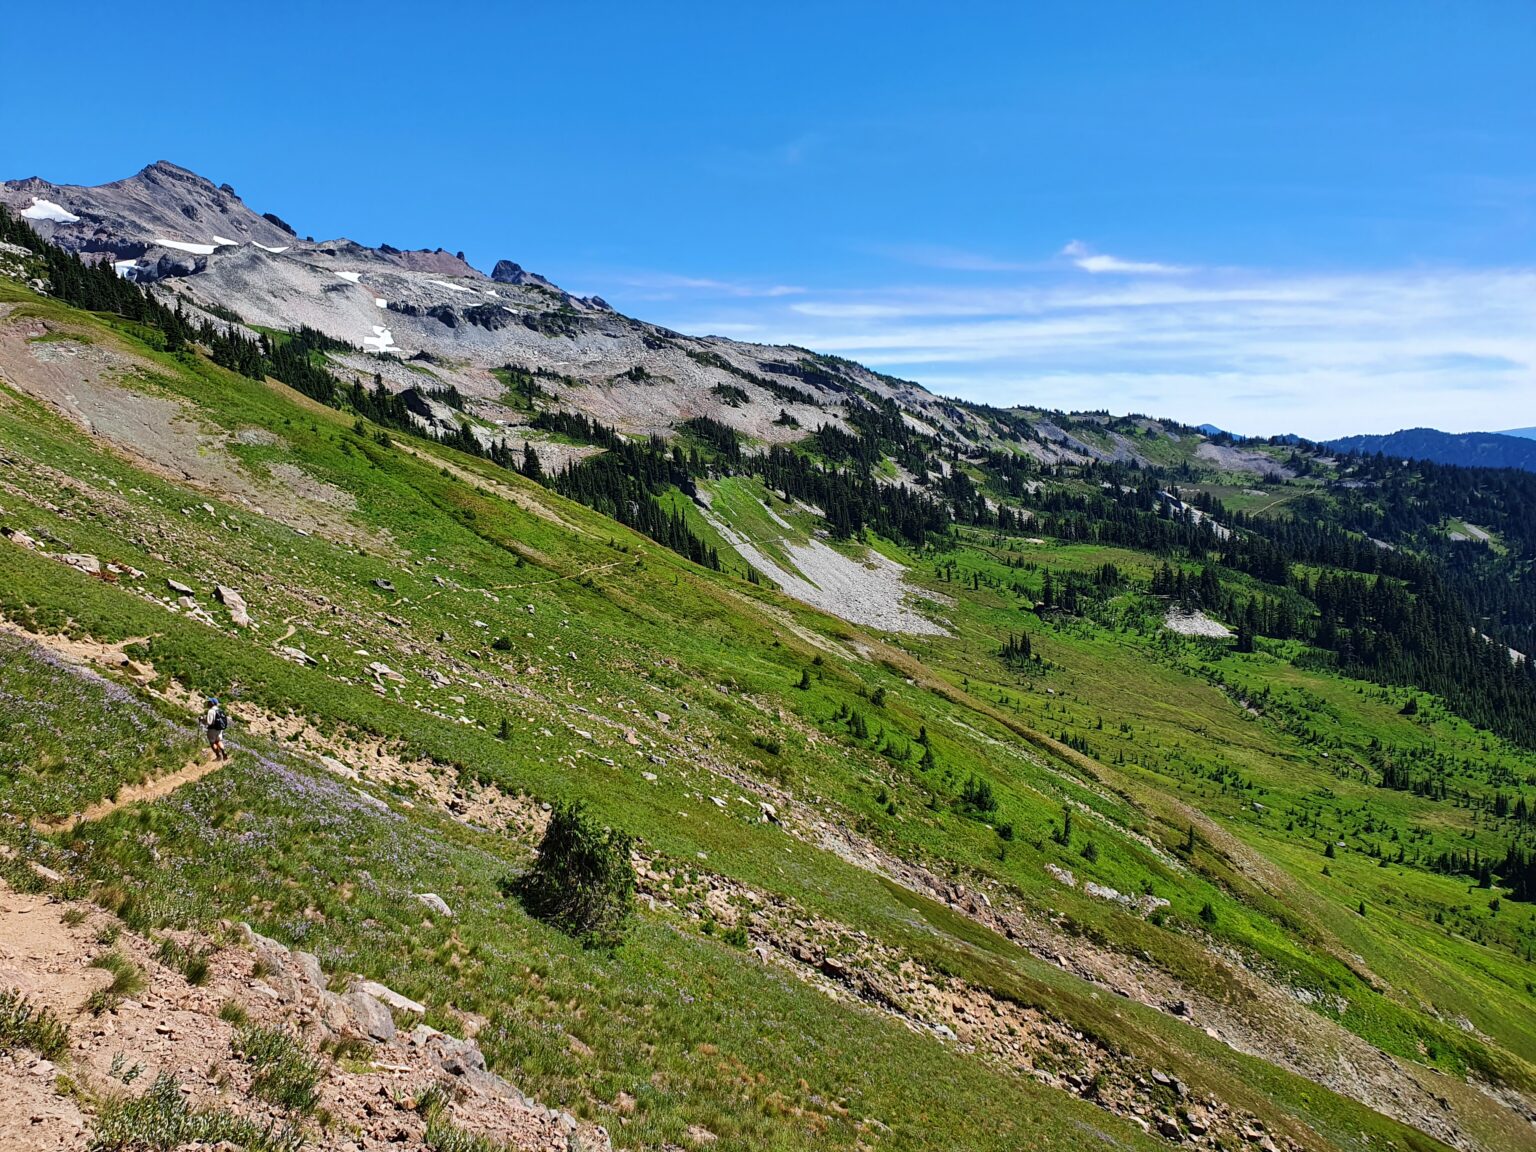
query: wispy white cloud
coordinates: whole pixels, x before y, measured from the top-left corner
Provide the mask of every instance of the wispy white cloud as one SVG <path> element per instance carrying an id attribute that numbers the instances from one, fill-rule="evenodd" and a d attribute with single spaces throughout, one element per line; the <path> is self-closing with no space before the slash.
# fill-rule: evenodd
<path id="1" fill-rule="evenodd" d="M 1166 275 L 1183 273 L 1190 270 L 1181 266 L 1150 262 L 1132 261 L 1106 254 L 1095 253 L 1082 241 L 1074 240 L 1063 247 L 1060 254 L 1070 258 L 1078 268 L 1091 273 L 1106 273 L 1144 275 Z"/>
<path id="2" fill-rule="evenodd" d="M 1086 280 L 1058 265 L 1054 273 L 1017 274 L 1003 283 L 989 270 L 965 285 L 946 275 L 939 283 L 876 289 L 804 292 L 789 301 L 696 288 L 666 322 L 682 330 L 750 331 L 755 340 L 786 342 L 843 354 L 943 391 L 996 403 L 1143 411 L 1255 433 L 1290 431 L 1320 437 L 1425 424 L 1456 430 L 1536 424 L 1536 327 L 1529 322 L 1536 299 L 1536 268 L 1424 269 L 1315 274 L 1189 268 L 1176 281 L 1137 276 Z"/>
<path id="3" fill-rule="evenodd" d="M 637 291 L 649 299 L 668 299 L 684 294 L 696 295 L 700 293 L 742 298 L 774 298 L 805 294 L 806 288 L 784 284 L 762 284 L 678 275 L 666 273 L 628 273 L 613 276 L 610 281 Z"/>

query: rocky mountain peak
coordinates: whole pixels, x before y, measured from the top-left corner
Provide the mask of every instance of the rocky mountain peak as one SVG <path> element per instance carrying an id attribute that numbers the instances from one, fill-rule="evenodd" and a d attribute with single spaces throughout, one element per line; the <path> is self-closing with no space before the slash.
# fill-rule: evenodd
<path id="1" fill-rule="evenodd" d="M 157 160 L 140 170 L 134 178 L 154 183 L 159 183 L 167 181 L 188 183 L 204 189 L 213 190 L 217 187 L 209 180 L 193 171 L 165 160 Z"/>
<path id="2" fill-rule="evenodd" d="M 515 285 L 533 284 L 550 288 L 555 288 L 552 282 L 539 274 L 528 272 L 515 262 L 505 259 L 498 261 L 494 267 L 491 278 L 497 282 Z"/>

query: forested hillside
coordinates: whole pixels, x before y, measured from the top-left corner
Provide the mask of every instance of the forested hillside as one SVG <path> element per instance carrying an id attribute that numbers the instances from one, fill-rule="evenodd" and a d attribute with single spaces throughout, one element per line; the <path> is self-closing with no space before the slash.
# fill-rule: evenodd
<path id="1" fill-rule="evenodd" d="M 1330 442 L 1330 446 L 1344 452 L 1364 454 L 1383 454 L 1390 457 L 1410 458 L 1466 467 L 1509 468 L 1536 471 L 1536 444 L 1518 433 L 1447 433 L 1427 428 L 1417 428 L 1384 435 L 1361 435 L 1348 437 Z"/>

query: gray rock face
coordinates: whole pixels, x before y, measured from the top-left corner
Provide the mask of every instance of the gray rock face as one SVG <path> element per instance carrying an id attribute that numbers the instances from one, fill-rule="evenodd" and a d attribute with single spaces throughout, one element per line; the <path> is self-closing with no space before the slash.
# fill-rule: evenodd
<path id="1" fill-rule="evenodd" d="M 302 951 L 294 951 L 288 954 L 293 967 L 316 992 L 326 992 L 326 980 L 324 972 L 317 959 L 313 954 Z"/>
<path id="2" fill-rule="evenodd" d="M 517 449 L 528 432 L 520 414 L 503 402 L 504 387 L 488 370 L 511 363 L 597 387 L 575 393 L 552 382 L 547 389 L 628 435 L 669 434 L 688 418 L 709 415 L 764 446 L 798 441 L 822 423 L 842 423 L 862 395 L 894 400 L 922 427 L 975 439 L 988 433 L 957 407 L 919 387 L 796 348 L 742 343 L 718 337 L 692 337 L 615 313 L 601 298 L 574 296 L 510 260 L 499 261 L 488 277 L 445 249 L 408 251 L 339 239 L 316 242 L 298 237 L 278 219 L 256 214 L 232 190 L 162 161 L 127 179 L 93 188 L 25 179 L 0 186 L 0 203 L 29 217 L 42 235 L 91 259 L 112 259 L 142 282 L 177 276 L 177 295 L 220 316 L 229 308 L 251 325 L 279 328 L 310 326 L 357 349 L 330 357 L 338 371 L 371 377 L 377 371 L 391 392 L 418 389 L 418 419 L 426 429 L 455 427 L 460 417 L 433 400 L 421 374 L 424 370 L 459 390 L 476 439 Z M 1042 421 L 1042 437 L 1026 449 L 1047 461 L 1082 455 Z M 534 434 L 547 470 L 585 452 Z M 428 367 L 379 360 L 368 354 L 386 351 Z"/>
<path id="3" fill-rule="evenodd" d="M 378 1042 L 386 1042 L 394 1038 L 396 1031 L 394 1020 L 388 1008 L 373 996 L 359 989 L 344 995 L 339 999 L 348 1021 L 361 1035 Z"/>
<path id="4" fill-rule="evenodd" d="M 179 596 L 192 597 L 196 594 L 194 589 L 178 581 L 168 578 L 166 583 L 169 590 Z"/>
<path id="5" fill-rule="evenodd" d="M 497 262 L 493 269 L 491 277 L 495 282 L 514 285 L 535 284 L 554 289 L 553 284 L 543 276 L 526 271 L 518 264 L 510 260 L 502 259 Z"/>
<path id="6" fill-rule="evenodd" d="M 238 244 L 257 243 L 279 248 L 294 243 L 291 236 L 244 205 L 239 197 L 186 169 L 162 160 L 126 179 L 94 187 L 53 184 L 37 177 L 0 184 L 0 201 L 14 212 L 35 211 L 36 201 L 45 201 L 65 210 L 54 217 L 76 216 L 75 220 L 34 216 L 28 220 L 44 237 L 72 251 L 122 261 L 133 259 L 145 261 L 145 279 L 167 274 L 186 275 L 200 270 L 195 257 L 203 254 L 167 247 L 163 241 L 216 250 L 220 239 Z"/>

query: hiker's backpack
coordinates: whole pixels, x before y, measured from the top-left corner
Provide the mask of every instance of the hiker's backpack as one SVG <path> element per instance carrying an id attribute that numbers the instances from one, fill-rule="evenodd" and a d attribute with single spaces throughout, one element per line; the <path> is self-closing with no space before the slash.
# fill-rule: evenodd
<path id="1" fill-rule="evenodd" d="M 225 731 L 229 726 L 229 719 L 222 707 L 216 707 L 212 720 L 209 726 L 211 731 L 220 732 Z"/>

